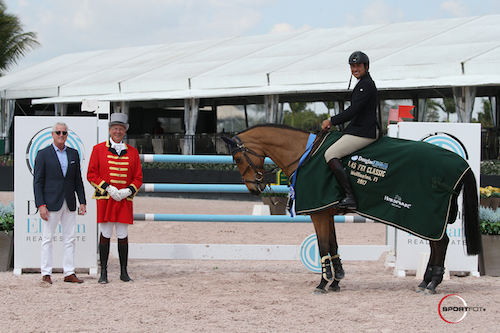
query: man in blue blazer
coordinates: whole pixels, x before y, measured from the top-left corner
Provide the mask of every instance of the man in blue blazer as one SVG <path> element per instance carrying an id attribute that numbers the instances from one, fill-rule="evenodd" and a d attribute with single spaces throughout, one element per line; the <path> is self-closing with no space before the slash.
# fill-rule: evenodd
<path id="1" fill-rule="evenodd" d="M 47 147 L 38 151 L 35 161 L 34 172 L 34 187 L 35 203 L 38 208 L 42 220 L 41 268 L 42 280 L 52 285 L 52 242 L 56 228 L 60 221 L 63 235 L 63 260 L 64 282 L 83 283 L 82 279 L 76 278 L 74 260 L 76 233 L 75 227 L 76 223 L 76 216 L 75 211 L 77 207 L 75 193 L 76 192 L 80 204 L 78 214 L 82 215 L 86 213 L 86 201 L 80 167 L 80 160 L 78 151 L 65 145 L 68 134 L 67 124 L 58 121 L 52 128 L 53 143 Z"/>

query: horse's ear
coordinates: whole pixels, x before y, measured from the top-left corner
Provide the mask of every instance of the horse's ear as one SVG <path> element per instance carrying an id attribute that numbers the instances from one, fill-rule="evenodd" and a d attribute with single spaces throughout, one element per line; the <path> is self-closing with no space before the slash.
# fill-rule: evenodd
<path id="1" fill-rule="evenodd" d="M 221 139 L 229 145 L 231 149 L 232 149 L 232 148 L 237 146 L 236 142 L 232 139 L 222 136 L 221 135 Z"/>

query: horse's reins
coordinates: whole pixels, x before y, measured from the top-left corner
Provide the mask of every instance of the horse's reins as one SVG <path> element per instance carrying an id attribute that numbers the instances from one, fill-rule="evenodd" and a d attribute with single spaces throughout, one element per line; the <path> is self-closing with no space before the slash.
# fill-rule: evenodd
<path id="1" fill-rule="evenodd" d="M 271 174 L 275 174 L 279 169 L 277 166 L 268 171 L 259 171 L 266 169 L 262 166 L 256 166 L 247 154 L 251 154 L 258 157 L 262 159 L 263 163 L 266 156 L 259 154 L 253 150 L 245 146 L 239 137 L 236 134 L 232 139 L 236 142 L 236 147 L 230 152 L 234 159 L 236 153 L 241 152 L 245 158 L 248 164 L 245 170 L 241 175 L 243 183 L 263 184 L 271 189 L 271 183 L 267 180 L 267 176 Z M 244 176 L 250 168 L 254 171 L 254 180 L 248 180 L 244 178 Z M 299 161 L 300 157 L 285 167 L 286 168 L 290 166 Z"/>

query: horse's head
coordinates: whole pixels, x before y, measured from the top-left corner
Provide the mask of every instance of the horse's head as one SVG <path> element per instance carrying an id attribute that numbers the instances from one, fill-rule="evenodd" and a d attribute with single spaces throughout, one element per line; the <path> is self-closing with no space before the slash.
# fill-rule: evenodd
<path id="1" fill-rule="evenodd" d="M 245 146 L 238 136 L 236 135 L 231 139 L 225 137 L 221 137 L 229 146 L 233 158 L 240 172 L 243 181 L 252 195 L 259 196 L 266 186 L 264 171 L 264 164 L 265 156 Z"/>

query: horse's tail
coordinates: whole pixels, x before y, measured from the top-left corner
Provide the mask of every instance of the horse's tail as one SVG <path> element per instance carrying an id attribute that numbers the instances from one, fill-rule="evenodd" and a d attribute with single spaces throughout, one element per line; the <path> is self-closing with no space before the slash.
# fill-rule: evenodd
<path id="1" fill-rule="evenodd" d="M 463 223 L 463 231 L 464 231 L 467 248 L 467 255 L 478 255 L 482 250 L 481 236 L 479 226 L 479 203 L 476 179 L 471 169 L 469 167 L 463 178 L 463 215 L 462 219 Z"/>

